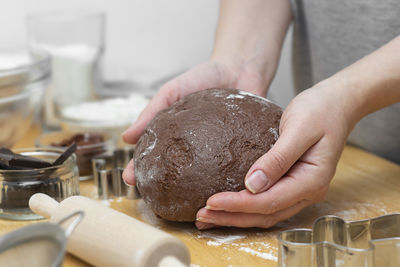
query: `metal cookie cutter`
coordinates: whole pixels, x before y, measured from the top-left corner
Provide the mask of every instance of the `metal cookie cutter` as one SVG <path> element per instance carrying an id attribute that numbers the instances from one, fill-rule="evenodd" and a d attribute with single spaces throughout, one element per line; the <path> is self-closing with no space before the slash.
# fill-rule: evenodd
<path id="1" fill-rule="evenodd" d="M 140 198 L 140 196 L 136 186 L 129 186 L 123 181 L 122 176 L 123 169 L 125 168 L 129 161 L 133 156 L 134 147 L 129 149 L 118 149 L 109 154 L 105 154 L 98 156 L 94 157 L 92 160 L 94 182 L 97 188 L 97 194 L 100 199 L 107 199 L 115 197 L 125 197 L 129 199 L 136 199 Z"/>
<path id="2" fill-rule="evenodd" d="M 346 222 L 339 217 L 330 215 L 318 218 L 314 223 L 312 229 L 294 229 L 281 232 L 278 236 L 279 248 L 279 259 L 278 266 L 303 267 L 324 267 L 349 266 L 378 267 L 378 266 L 391 267 L 400 266 L 400 213 L 396 213 L 358 221 Z"/>
<path id="3" fill-rule="evenodd" d="M 39 223 L 30 225 L 11 232 L 0 237 L 0 266 L 16 266 L 55 267 L 61 266 L 65 253 L 68 238 L 76 227 L 84 217 L 84 211 L 77 211 L 60 220 L 57 224 L 51 223 Z M 67 228 L 64 231 L 63 224 L 68 224 Z"/>

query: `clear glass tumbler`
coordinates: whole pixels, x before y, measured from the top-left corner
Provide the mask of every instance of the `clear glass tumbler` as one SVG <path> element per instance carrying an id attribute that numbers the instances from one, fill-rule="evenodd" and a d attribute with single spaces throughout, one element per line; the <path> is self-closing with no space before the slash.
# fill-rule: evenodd
<path id="1" fill-rule="evenodd" d="M 75 104 L 93 99 L 96 95 L 96 91 L 100 90 L 102 84 L 101 73 L 101 60 L 104 49 L 105 27 L 105 14 L 98 12 L 76 12 L 56 13 L 28 15 L 27 19 L 28 41 L 28 45 L 31 52 L 45 51 L 51 55 L 52 59 L 52 81 L 46 93 L 45 101 L 44 118 L 45 124 L 50 127 L 59 127 L 58 117 L 63 108 L 71 104 Z"/>

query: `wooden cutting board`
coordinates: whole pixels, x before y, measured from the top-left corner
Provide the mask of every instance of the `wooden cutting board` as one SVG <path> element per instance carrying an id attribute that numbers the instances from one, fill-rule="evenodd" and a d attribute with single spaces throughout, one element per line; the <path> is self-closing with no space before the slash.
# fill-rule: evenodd
<path id="1" fill-rule="evenodd" d="M 400 212 L 400 166 L 356 148 L 350 146 L 346 146 L 339 163 L 336 173 L 325 201 L 307 208 L 297 215 L 273 228 L 267 229 L 241 229 L 227 228 L 204 231 L 198 231 L 191 223 L 167 223 L 157 218 L 145 204 L 142 200 L 134 200 L 116 199 L 109 201 L 102 201 L 104 205 L 108 205 L 113 208 L 168 232 L 180 238 L 190 249 L 192 266 L 205 266 L 209 267 L 218 266 L 276 266 L 278 254 L 276 236 L 280 231 L 293 228 L 309 228 L 316 218 L 323 215 L 334 214 L 348 220 L 355 220 L 378 216 L 394 212 Z M 0 220 L 0 234 L 4 233 L 33 222 L 21 222 Z M 41 131 L 37 128 L 32 128 L 31 132 L 15 147 L 32 147 L 34 139 Z M 81 194 L 90 197 L 95 197 L 96 191 L 92 181 L 81 182 Z M 67 255 L 62 266 L 89 266 L 71 255 Z"/>

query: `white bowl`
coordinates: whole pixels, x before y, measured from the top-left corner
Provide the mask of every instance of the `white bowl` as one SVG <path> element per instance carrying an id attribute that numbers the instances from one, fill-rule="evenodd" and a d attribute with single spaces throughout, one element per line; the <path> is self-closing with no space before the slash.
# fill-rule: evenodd
<path id="1" fill-rule="evenodd" d="M 46 54 L 39 54 L 31 55 L 26 52 L 0 52 L 0 61 L 3 60 L 0 64 L 0 147 L 11 147 L 22 137 L 30 127 L 34 118 L 40 110 L 44 94 L 45 89 L 48 84 L 50 76 L 50 57 Z M 8 66 L 4 66 L 5 59 L 9 60 Z M 14 59 L 15 65 L 11 64 Z"/>

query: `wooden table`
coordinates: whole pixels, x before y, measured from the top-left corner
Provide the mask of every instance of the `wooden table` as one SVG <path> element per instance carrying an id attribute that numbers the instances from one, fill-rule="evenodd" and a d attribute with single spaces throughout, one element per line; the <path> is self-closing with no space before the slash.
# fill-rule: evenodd
<path id="1" fill-rule="evenodd" d="M 279 231 L 292 228 L 310 227 L 315 218 L 323 215 L 334 214 L 342 217 L 347 220 L 363 219 L 393 212 L 400 212 L 400 166 L 351 146 L 346 146 L 339 162 L 338 168 L 325 201 L 307 208 L 294 217 L 270 229 L 234 229 L 230 228 L 204 231 L 203 232 L 196 230 L 192 223 L 167 223 L 156 218 L 142 200 L 135 200 L 115 199 L 104 204 L 164 230 L 180 238 L 190 249 L 192 266 L 277 266 L 277 242 L 275 237 Z M 17 228 L 37 221 L 23 222 L 0 220 L 0 235 Z M 35 126 L 15 147 L 32 147 L 34 139 L 41 131 Z M 91 181 L 81 182 L 81 194 L 91 197 L 95 196 L 95 189 Z M 89 266 L 72 255 L 67 255 L 62 266 Z"/>

